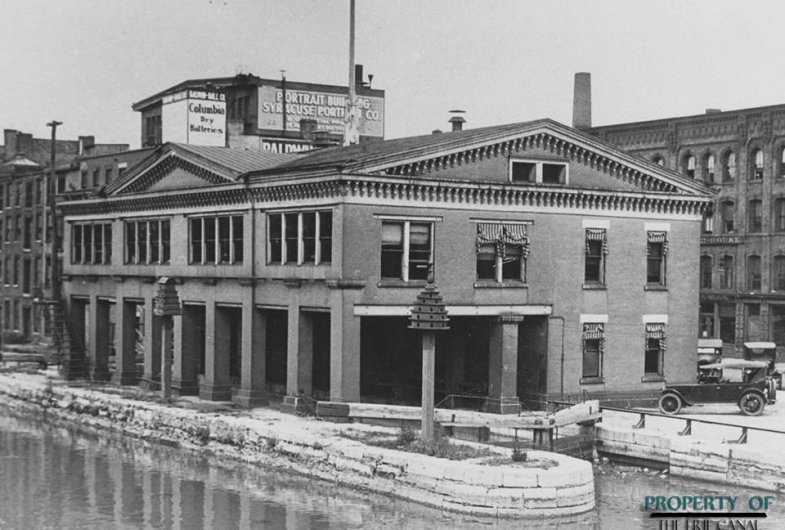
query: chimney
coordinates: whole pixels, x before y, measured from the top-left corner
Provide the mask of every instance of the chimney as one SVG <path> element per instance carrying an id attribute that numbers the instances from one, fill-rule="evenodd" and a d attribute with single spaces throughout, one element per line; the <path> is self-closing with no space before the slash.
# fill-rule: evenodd
<path id="1" fill-rule="evenodd" d="M 19 132 L 17 136 L 16 145 L 17 154 L 21 154 L 27 156 L 31 156 L 33 152 L 33 135 L 30 133 L 23 133 Z"/>
<path id="2" fill-rule="evenodd" d="M 573 127 L 579 129 L 591 127 L 591 74 L 587 72 L 580 72 L 575 74 L 574 83 L 573 121 Z"/>
<path id="3" fill-rule="evenodd" d="M 466 119 L 459 115 L 465 113 L 465 111 L 456 109 L 454 110 L 450 110 L 449 113 L 454 115 L 447 121 L 452 124 L 452 131 L 454 132 L 463 130 L 463 125 L 466 121 Z"/>
<path id="4" fill-rule="evenodd" d="M 88 151 L 95 145 L 95 141 L 94 136 L 78 136 L 79 148 L 79 155 L 84 155 Z"/>
<path id="5" fill-rule="evenodd" d="M 5 156 L 7 160 L 11 159 L 16 155 L 17 151 L 17 142 L 16 140 L 18 131 L 11 129 L 4 129 L 4 144 Z"/>

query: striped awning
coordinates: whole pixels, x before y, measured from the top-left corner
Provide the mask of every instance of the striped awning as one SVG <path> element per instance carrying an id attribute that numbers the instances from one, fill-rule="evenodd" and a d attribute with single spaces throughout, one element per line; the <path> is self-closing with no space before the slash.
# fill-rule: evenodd
<path id="1" fill-rule="evenodd" d="M 584 339 L 604 339 L 604 327 L 603 323 L 583 323 L 583 335 Z"/>
<path id="2" fill-rule="evenodd" d="M 667 243 L 667 231 L 648 231 L 647 234 L 648 238 L 648 242 L 653 243 Z"/>
<path id="3" fill-rule="evenodd" d="M 589 241 L 600 241 L 602 244 L 602 250 L 603 254 L 608 254 L 608 247 L 606 234 L 606 230 L 603 228 L 587 228 L 585 234 L 586 232 L 586 251 L 589 252 Z"/>
<path id="4" fill-rule="evenodd" d="M 526 226 L 521 224 L 483 223 L 478 223 L 477 244 L 499 243 L 518 244 L 522 244 L 529 241 L 526 235 Z"/>

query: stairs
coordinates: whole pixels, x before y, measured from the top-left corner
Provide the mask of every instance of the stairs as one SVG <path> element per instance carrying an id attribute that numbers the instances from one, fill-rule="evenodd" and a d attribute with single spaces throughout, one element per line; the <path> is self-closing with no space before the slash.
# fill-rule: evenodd
<path id="1" fill-rule="evenodd" d="M 84 346 L 79 338 L 74 332 L 69 318 L 61 301 L 55 300 L 42 300 L 42 304 L 45 309 L 50 334 L 54 342 L 53 349 L 48 362 L 54 364 L 59 364 L 61 376 L 66 380 L 89 379 L 89 371 Z"/>

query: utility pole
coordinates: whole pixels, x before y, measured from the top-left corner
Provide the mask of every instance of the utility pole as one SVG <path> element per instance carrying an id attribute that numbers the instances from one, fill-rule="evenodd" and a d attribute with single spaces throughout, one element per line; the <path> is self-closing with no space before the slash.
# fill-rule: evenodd
<path id="1" fill-rule="evenodd" d="M 287 122 L 288 118 L 287 114 L 286 87 L 286 83 L 285 70 L 280 70 L 281 74 L 282 100 L 282 130 L 284 137 L 287 130 Z"/>
<path id="2" fill-rule="evenodd" d="M 43 232 L 44 244 L 44 248 L 46 248 L 46 227 L 51 226 L 51 263 L 50 267 L 51 289 L 51 299 L 56 301 L 60 299 L 60 277 L 58 267 L 58 256 L 59 244 L 57 216 L 57 212 L 55 200 L 56 172 L 55 168 L 56 160 L 56 128 L 63 123 L 61 122 L 54 120 L 46 124 L 52 129 L 51 137 L 50 166 L 49 177 L 44 179 L 44 228 Z M 46 270 L 46 251 L 44 251 L 44 260 L 42 264 L 42 271 Z M 49 225 L 47 225 L 47 208 L 50 216 Z"/>
<path id="3" fill-rule="evenodd" d="M 355 0 L 350 0 L 350 32 L 349 55 L 349 77 L 348 96 L 346 104 L 343 144 L 345 146 L 352 145 L 358 143 L 358 121 L 356 105 L 356 95 L 355 62 L 354 52 L 355 44 Z"/>

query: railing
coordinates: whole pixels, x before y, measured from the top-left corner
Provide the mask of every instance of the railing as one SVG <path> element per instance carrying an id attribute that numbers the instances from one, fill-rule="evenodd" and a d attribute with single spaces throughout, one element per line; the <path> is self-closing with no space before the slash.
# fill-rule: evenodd
<path id="1" fill-rule="evenodd" d="M 741 430 L 741 436 L 732 442 L 742 444 L 747 443 L 748 435 L 748 431 L 753 431 L 771 433 L 781 435 L 785 435 L 785 431 L 758 427 L 747 426 L 711 420 L 706 420 L 676 416 L 655 412 L 643 411 L 635 409 L 627 409 L 604 406 L 600 406 L 600 411 L 612 411 L 639 415 L 638 422 L 632 427 L 636 429 L 642 429 L 646 427 L 646 416 L 661 417 L 686 422 L 685 427 L 677 433 L 682 436 L 692 435 L 692 423 L 712 425 L 735 428 Z"/>

